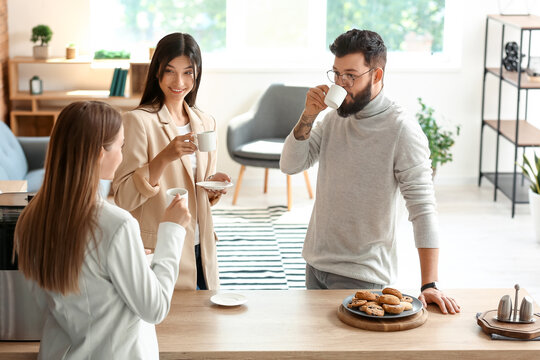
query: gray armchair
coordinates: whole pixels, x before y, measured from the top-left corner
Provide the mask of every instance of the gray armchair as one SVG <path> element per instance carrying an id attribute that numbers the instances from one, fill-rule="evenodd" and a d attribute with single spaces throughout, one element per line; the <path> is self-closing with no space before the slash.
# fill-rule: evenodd
<path id="1" fill-rule="evenodd" d="M 262 96 L 252 110 L 233 118 L 228 125 L 227 136 L 227 147 L 230 157 L 242 166 L 236 183 L 236 187 L 233 199 L 233 205 L 236 203 L 246 166 L 261 167 L 265 168 L 264 193 L 267 193 L 268 173 L 269 168 L 279 169 L 279 163 L 284 141 L 297 122 L 304 108 L 306 94 L 309 88 L 287 86 L 280 84 L 272 84 Z M 287 205 L 290 211 L 292 204 L 291 177 L 287 174 Z M 312 191 L 307 171 L 303 171 L 309 196 L 313 198 Z"/>
<path id="2" fill-rule="evenodd" d="M 44 171 L 43 167 L 49 141 L 49 137 L 15 137 L 9 128 L 5 123 L 0 122 L 0 180 L 27 180 L 28 188 L 28 192 L 36 192 L 41 186 L 43 179 Z"/>

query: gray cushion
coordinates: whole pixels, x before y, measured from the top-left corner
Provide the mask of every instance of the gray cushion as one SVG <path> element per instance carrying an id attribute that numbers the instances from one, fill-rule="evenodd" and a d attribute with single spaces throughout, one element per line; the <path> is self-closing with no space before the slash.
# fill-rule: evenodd
<path id="1" fill-rule="evenodd" d="M 26 176 L 27 184 L 27 191 L 30 192 L 37 192 L 41 186 L 43 181 L 45 170 L 43 169 L 36 169 L 38 170 L 33 170 L 29 172 Z"/>
<path id="2" fill-rule="evenodd" d="M 49 142 L 49 137 L 20 137 L 16 137 L 22 148 L 27 160 L 28 164 L 28 171 L 33 170 L 40 169 L 44 167 L 45 159 Z"/>
<path id="3" fill-rule="evenodd" d="M 6 124 L 0 121 L 0 157 L 2 160 L 0 163 L 0 180 L 24 180 L 28 169 L 27 159 L 19 142 Z"/>
<path id="4" fill-rule="evenodd" d="M 240 146 L 234 151 L 234 155 L 246 158 L 265 160 L 272 160 L 279 161 L 283 147 L 284 139 L 262 139 L 260 140 L 254 141 Z"/>

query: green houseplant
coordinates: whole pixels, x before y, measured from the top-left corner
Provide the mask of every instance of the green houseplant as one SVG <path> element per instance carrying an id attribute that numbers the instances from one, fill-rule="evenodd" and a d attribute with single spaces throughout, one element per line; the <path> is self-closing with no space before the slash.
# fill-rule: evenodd
<path id="1" fill-rule="evenodd" d="M 102 49 L 102 50 L 95 51 L 94 55 L 94 59 L 130 59 L 130 53 L 123 50 L 117 51 L 106 50 Z"/>
<path id="2" fill-rule="evenodd" d="M 524 153 L 523 156 L 523 164 L 518 164 L 521 168 L 525 176 L 530 180 L 531 184 L 529 188 L 529 202 L 532 220 L 535 228 L 536 239 L 540 244 L 540 158 L 534 152 L 534 161 L 531 165 L 531 163 Z"/>
<path id="3" fill-rule="evenodd" d="M 430 154 L 431 152 L 430 158 L 432 161 L 433 177 L 435 176 L 438 166 L 453 160 L 452 154 L 449 149 L 454 145 L 456 136 L 460 135 L 460 126 L 456 126 L 455 133 L 449 130 L 445 130 L 440 126 L 438 125 L 434 115 L 434 109 L 424 104 L 421 98 L 419 96 L 418 101 L 420 105 L 420 109 L 416 114 L 417 119 L 423 131 L 427 137 L 429 144 Z"/>
<path id="4" fill-rule="evenodd" d="M 34 43 L 40 42 L 40 44 L 33 46 L 33 52 L 34 58 L 39 59 L 47 59 L 49 56 L 49 50 L 48 43 L 51 41 L 53 33 L 49 26 L 45 25 L 38 25 L 32 28 L 32 35 L 30 40 Z"/>
<path id="5" fill-rule="evenodd" d="M 535 194 L 540 195 L 540 158 L 534 152 L 534 167 L 530 162 L 524 152 L 523 157 L 523 164 L 518 164 L 521 168 L 524 174 L 531 182 L 530 190 Z"/>

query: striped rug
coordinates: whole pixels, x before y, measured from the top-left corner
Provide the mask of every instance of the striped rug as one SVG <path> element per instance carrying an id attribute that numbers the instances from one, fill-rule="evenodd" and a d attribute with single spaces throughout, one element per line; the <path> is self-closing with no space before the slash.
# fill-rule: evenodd
<path id="1" fill-rule="evenodd" d="M 302 248 L 308 224 L 291 224 L 280 222 L 280 218 L 288 209 L 284 206 L 273 206 L 265 209 L 213 209 L 214 226 L 219 239 L 217 246 L 217 252 L 220 271 L 221 289 L 232 290 L 305 289 L 305 262 L 301 255 Z"/>

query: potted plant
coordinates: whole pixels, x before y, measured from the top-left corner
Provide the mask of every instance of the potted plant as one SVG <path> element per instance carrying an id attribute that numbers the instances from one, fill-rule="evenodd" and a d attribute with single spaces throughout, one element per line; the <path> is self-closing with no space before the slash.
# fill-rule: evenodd
<path id="1" fill-rule="evenodd" d="M 32 36 L 30 40 L 34 43 L 40 42 L 40 44 L 33 47 L 33 55 L 35 59 L 47 59 L 49 56 L 49 49 L 48 44 L 52 37 L 53 33 L 49 26 L 45 25 L 36 25 L 32 30 Z"/>
<path id="2" fill-rule="evenodd" d="M 430 156 L 432 163 L 432 177 L 435 177 L 438 166 L 453 160 L 452 153 L 449 151 L 455 142 L 454 138 L 460 134 L 460 126 L 456 126 L 456 130 L 455 133 L 451 131 L 442 129 L 437 123 L 434 116 L 434 109 L 425 105 L 420 97 L 418 99 L 421 108 L 416 115 L 418 121 L 429 142 Z"/>
<path id="3" fill-rule="evenodd" d="M 523 156 L 523 164 L 518 164 L 521 168 L 525 176 L 530 180 L 531 184 L 529 190 L 529 201 L 531 212 L 532 220 L 535 226 L 536 240 L 540 243 L 540 158 L 534 152 L 534 162 L 532 165 L 524 153 Z"/>
<path id="4" fill-rule="evenodd" d="M 75 44 L 73 43 L 71 43 L 66 46 L 66 59 L 75 59 L 77 56 L 77 48 Z"/>
<path id="5" fill-rule="evenodd" d="M 107 50 L 102 49 L 102 50 L 95 51 L 94 55 L 94 59 L 98 60 L 101 59 L 130 59 L 130 53 L 126 51 L 122 50 L 117 51 Z"/>

